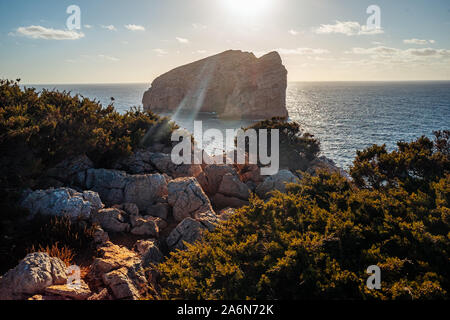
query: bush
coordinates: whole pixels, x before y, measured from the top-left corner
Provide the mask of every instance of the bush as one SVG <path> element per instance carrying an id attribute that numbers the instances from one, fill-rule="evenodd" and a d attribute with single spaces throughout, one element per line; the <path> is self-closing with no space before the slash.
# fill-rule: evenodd
<path id="1" fill-rule="evenodd" d="M 85 154 L 99 167 L 108 167 L 119 158 L 129 155 L 134 150 L 142 146 L 147 140 L 169 144 L 171 131 L 176 125 L 168 124 L 167 119 L 162 119 L 153 113 L 132 109 L 124 114 L 119 114 L 111 104 L 104 108 L 97 102 L 78 96 L 72 97 L 69 92 L 61 92 L 44 90 L 39 94 L 33 89 L 21 89 L 17 82 L 0 80 L 0 149 L 2 153 L 0 164 L 3 174 L 0 179 L 1 186 L 16 187 L 32 187 L 36 179 L 48 168 L 69 157 Z M 160 128 L 159 132 L 153 132 L 159 140 L 151 139 L 145 134 L 154 127 Z"/>
<path id="2" fill-rule="evenodd" d="M 287 168 L 294 172 L 298 170 L 306 170 L 310 161 L 317 157 L 320 151 L 320 144 L 319 140 L 315 139 L 313 135 L 302 131 L 300 125 L 296 122 L 288 122 L 283 118 L 275 118 L 259 122 L 243 130 L 253 129 L 257 131 L 261 129 L 268 129 L 268 150 L 272 150 L 271 145 L 271 138 L 270 129 L 279 129 L 279 136 L 280 158 L 280 168 Z M 248 150 L 248 142 L 246 145 L 246 150 Z"/>
<path id="3" fill-rule="evenodd" d="M 379 189 L 379 184 L 357 186 L 337 174 L 322 172 L 316 177 L 305 175 L 300 184 L 289 184 L 286 194 L 278 193 L 267 202 L 254 198 L 250 200 L 250 205 L 241 209 L 224 224 L 185 251 L 176 252 L 164 263 L 159 266 L 161 295 L 166 299 L 423 299 L 448 298 L 450 287 L 450 187 L 449 156 L 437 146 L 446 144 L 442 141 L 431 142 L 423 138 L 408 144 L 401 143 L 398 151 L 378 153 L 385 159 L 392 159 L 394 168 L 401 163 L 408 163 L 408 170 L 416 174 L 383 175 L 389 177 L 389 182 Z M 383 147 L 373 147 L 358 154 L 351 172 L 357 181 L 359 169 L 369 162 L 372 176 L 368 181 L 378 181 L 381 170 L 369 155 Z M 382 290 L 369 290 L 366 286 L 367 277 L 366 268 L 376 264 L 382 269 Z M 430 173 L 422 172 L 434 161 L 440 165 Z"/>
<path id="4" fill-rule="evenodd" d="M 20 221 L 28 212 L 17 207 L 21 192 L 26 188 L 37 189 L 48 185 L 44 174 L 56 164 L 70 157 L 85 154 L 93 161 L 96 167 L 108 168 L 118 159 L 129 155 L 136 149 L 154 143 L 171 144 L 170 137 L 176 126 L 165 118 L 161 118 L 150 112 L 145 112 L 134 108 L 124 114 L 118 114 L 112 105 L 105 107 L 98 103 L 78 95 L 73 97 L 70 93 L 44 90 L 40 94 L 31 88 L 22 89 L 17 81 L 0 80 L 0 169 L 2 173 L 0 177 L 0 266 L 5 270 L 23 257 L 27 248 L 43 246 L 51 248 L 56 242 L 71 249 L 86 249 L 87 242 L 82 239 L 84 231 L 78 230 L 72 223 L 63 220 L 47 221 L 35 221 L 31 224 Z M 41 231 L 40 226 L 46 226 Z"/>

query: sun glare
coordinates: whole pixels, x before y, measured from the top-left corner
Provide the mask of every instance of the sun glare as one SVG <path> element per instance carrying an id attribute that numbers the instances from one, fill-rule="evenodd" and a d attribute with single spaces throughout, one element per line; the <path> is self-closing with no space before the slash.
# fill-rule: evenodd
<path id="1" fill-rule="evenodd" d="M 264 13 L 268 8 L 270 4 L 273 0 L 222 0 L 228 8 L 234 15 L 238 15 L 244 17 L 255 17 L 260 15 Z"/>

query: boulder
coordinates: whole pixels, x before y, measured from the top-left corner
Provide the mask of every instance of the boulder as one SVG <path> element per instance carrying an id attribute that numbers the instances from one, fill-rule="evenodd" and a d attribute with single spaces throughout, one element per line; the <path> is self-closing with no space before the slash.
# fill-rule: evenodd
<path id="1" fill-rule="evenodd" d="M 86 300 L 92 293 L 89 288 L 87 284 L 81 279 L 81 284 L 79 287 L 75 286 L 70 286 L 66 284 L 62 285 L 56 285 L 50 286 L 45 289 L 45 292 L 48 294 L 64 297 L 76 300 Z"/>
<path id="2" fill-rule="evenodd" d="M 149 206 L 153 204 L 160 198 L 167 196 L 167 183 L 165 178 L 160 174 L 134 175 L 129 175 L 123 171 L 100 169 L 87 169 L 86 187 L 97 192 L 106 204 L 110 205 L 121 204 L 125 202 L 136 204 L 139 209 L 143 211 Z"/>
<path id="3" fill-rule="evenodd" d="M 150 89 L 144 94 L 143 101 L 144 109 L 164 113 L 177 111 L 216 112 L 219 116 L 237 119 L 246 118 L 269 119 L 273 117 L 288 117 L 286 106 L 287 71 L 283 64 L 280 55 L 275 51 L 258 58 L 252 53 L 230 50 L 172 70 L 154 80 Z"/>
<path id="4" fill-rule="evenodd" d="M 124 214 L 126 213 L 116 208 L 109 208 L 107 209 L 103 209 L 99 211 L 92 215 L 91 220 L 92 222 L 102 226 L 100 227 L 109 232 L 128 232 L 130 229 L 130 225 L 126 221 Z"/>
<path id="5" fill-rule="evenodd" d="M 155 237 L 156 239 L 159 235 L 159 227 L 157 218 L 149 216 L 146 217 L 134 216 L 132 217 L 131 218 L 131 222 L 132 226 L 131 233 L 135 235 L 142 236 Z"/>
<path id="6" fill-rule="evenodd" d="M 264 181 L 264 182 L 259 185 L 256 190 L 257 195 L 262 198 L 266 198 L 270 196 L 269 192 L 276 190 L 283 192 L 287 191 L 286 190 L 285 185 L 287 183 L 298 183 L 299 179 L 291 172 L 288 170 L 280 170 L 277 174 L 272 176 L 268 176 Z"/>
<path id="7" fill-rule="evenodd" d="M 136 242 L 135 246 L 135 250 L 142 256 L 143 266 L 146 267 L 151 265 L 149 264 L 158 264 L 160 263 L 164 260 L 164 256 L 161 252 L 157 243 L 157 241 L 151 240 L 140 240 Z"/>
<path id="8" fill-rule="evenodd" d="M 79 185 L 81 186 L 85 184 L 85 171 L 94 167 L 93 162 L 85 155 L 80 155 L 82 156 L 73 157 L 65 160 L 47 171 L 47 177 L 53 178 L 65 184 L 74 185 Z"/>
<path id="9" fill-rule="evenodd" d="M 167 196 L 167 183 L 165 178 L 160 174 L 155 174 L 151 175 L 139 175 L 129 176 L 128 182 L 124 190 L 124 198 L 125 202 L 130 202 L 135 203 L 140 210 L 146 210 L 147 207 L 153 204 L 162 197 Z"/>
<path id="10" fill-rule="evenodd" d="M 145 285 L 146 281 L 143 271 L 141 275 L 133 269 L 127 268 L 124 267 L 110 272 L 103 275 L 103 280 L 106 285 L 110 288 L 114 295 L 115 299 L 124 299 L 139 300 L 141 297 L 140 287 Z"/>
<path id="11" fill-rule="evenodd" d="M 17 266 L 6 273 L 0 280 L 0 300 L 13 300 L 24 299 L 29 296 L 42 292 L 46 288 L 53 285 L 61 285 L 67 283 L 66 266 L 60 259 L 51 257 L 46 253 L 33 253 L 27 255 Z"/>
<path id="12" fill-rule="evenodd" d="M 186 249 L 185 242 L 191 244 L 200 239 L 206 227 L 200 222 L 191 218 L 186 218 L 170 233 L 166 240 L 168 247 L 173 250 L 177 249 L 182 250 Z"/>
<path id="13" fill-rule="evenodd" d="M 60 188 L 58 189 L 38 190 L 27 194 L 21 204 L 21 206 L 28 209 L 32 216 L 38 214 L 56 216 L 67 216 L 74 220 L 79 218 L 86 219 L 103 207 L 103 205 L 98 194 L 91 191 L 85 191 L 81 193 L 69 188 Z"/>
<path id="14" fill-rule="evenodd" d="M 168 203 L 173 207 L 173 215 L 176 221 L 179 222 L 183 221 L 186 217 L 192 217 L 197 213 L 209 211 L 213 212 L 211 204 L 208 198 L 195 178 L 178 178 L 168 183 Z"/>
<path id="15" fill-rule="evenodd" d="M 139 256 L 134 252 L 124 247 L 112 244 L 111 241 L 104 246 L 98 249 L 98 255 L 100 256 L 95 259 L 92 265 L 92 271 L 99 274 L 103 274 L 123 267 L 130 268 L 138 264 L 140 264 L 141 260 Z"/>
<path id="16" fill-rule="evenodd" d="M 154 217 L 158 217 L 166 221 L 168 220 L 169 216 L 170 208 L 168 204 L 169 203 L 158 203 L 154 205 L 148 207 L 146 211 L 147 215 L 153 216 Z"/>
<path id="17" fill-rule="evenodd" d="M 229 165 L 219 165 L 215 164 L 205 166 L 204 171 L 206 183 L 202 183 L 202 186 L 206 192 L 211 198 L 215 207 L 219 209 L 230 207 L 238 208 L 247 205 L 251 190 L 245 183 L 241 181 L 237 172 L 233 166 Z"/>

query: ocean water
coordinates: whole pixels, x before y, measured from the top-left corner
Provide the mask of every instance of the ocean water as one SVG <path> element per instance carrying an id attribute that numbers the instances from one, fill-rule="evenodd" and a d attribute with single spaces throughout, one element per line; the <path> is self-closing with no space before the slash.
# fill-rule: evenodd
<path id="1" fill-rule="evenodd" d="M 299 122 L 303 128 L 320 139 L 322 154 L 335 161 L 337 165 L 347 169 L 351 165 L 357 150 L 361 150 L 373 144 L 386 144 L 389 150 L 394 150 L 397 141 L 410 141 L 423 135 L 431 137 L 434 130 L 450 129 L 450 81 L 445 82 L 301 82 L 289 83 L 287 93 L 287 106 L 291 119 Z M 139 84 L 105 84 L 83 85 L 26 85 L 26 87 L 34 87 L 39 91 L 45 88 L 69 91 L 73 94 L 79 94 L 98 101 L 104 105 L 111 103 L 111 97 L 114 97 L 114 105 L 118 111 L 124 112 L 133 106 L 141 106 L 142 95 L 150 85 L 141 83 Z M 203 130 L 214 128 L 225 130 L 249 126 L 254 121 L 224 121 L 210 114 L 200 114 L 195 118 L 203 121 Z M 191 115 L 179 115 L 173 119 L 182 127 L 192 132 L 194 120 Z M 220 149 L 220 143 L 209 141 L 209 150 Z"/>

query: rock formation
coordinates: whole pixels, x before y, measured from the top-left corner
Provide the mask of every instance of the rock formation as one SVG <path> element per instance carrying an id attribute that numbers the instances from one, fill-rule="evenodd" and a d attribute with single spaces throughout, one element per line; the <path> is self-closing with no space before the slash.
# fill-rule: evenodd
<path id="1" fill-rule="evenodd" d="M 198 112 L 215 112 L 222 117 L 236 119 L 244 118 L 261 119 L 266 119 L 274 117 L 288 117 L 286 106 L 287 71 L 283 64 L 280 55 L 276 52 L 272 52 L 257 59 L 253 53 L 230 50 L 184 66 L 179 67 L 161 76 L 154 80 L 150 89 L 144 94 L 143 101 L 144 108 L 155 112 L 170 113 L 175 111 Z"/>

